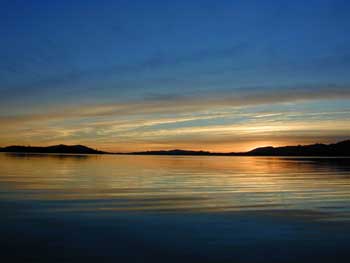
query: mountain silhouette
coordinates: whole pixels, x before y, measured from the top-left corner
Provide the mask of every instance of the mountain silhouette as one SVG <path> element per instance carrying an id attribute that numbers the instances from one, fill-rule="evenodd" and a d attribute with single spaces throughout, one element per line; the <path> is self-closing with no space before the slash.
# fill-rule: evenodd
<path id="1" fill-rule="evenodd" d="M 271 147 L 265 147 L 257 148 L 253 150 L 246 153 L 247 155 L 260 156 L 350 156 L 350 140 L 346 140 L 338 143 L 326 145 L 326 144 L 299 145 L 297 146 Z"/>
<path id="2" fill-rule="evenodd" d="M 294 146 L 274 147 L 270 146 L 257 148 L 247 152 L 232 152 L 226 153 L 203 151 L 182 150 L 180 149 L 169 150 L 149 151 L 125 153 L 113 153 L 116 154 L 143 155 L 170 155 L 205 156 L 350 156 L 350 140 L 344 141 L 332 144 L 322 144 L 302 145 Z M 107 154 L 107 152 L 97 150 L 81 145 L 65 145 L 61 144 L 47 147 L 25 146 L 11 146 L 0 148 L 0 152 L 32 153 L 59 153 L 82 154 Z"/>
<path id="3" fill-rule="evenodd" d="M 350 140 L 346 140 L 338 143 L 328 145 L 324 144 L 301 145 L 295 146 L 273 147 L 272 146 L 264 147 L 257 148 L 248 152 L 233 152 L 225 153 L 202 151 L 177 150 L 160 151 L 156 151 L 134 152 L 130 154 L 145 155 L 176 155 L 217 156 L 350 156 Z"/>
<path id="4" fill-rule="evenodd" d="M 10 146 L 2 148 L 0 148 L 1 153 L 2 152 L 7 152 L 26 153 L 58 153 L 79 154 L 102 154 L 106 152 L 96 150 L 82 145 L 65 145 L 61 144 L 59 145 L 50 146 L 46 147 L 28 146 Z"/>
<path id="5" fill-rule="evenodd" d="M 187 150 L 176 149 L 172 150 L 165 150 L 153 151 L 137 152 L 133 152 L 129 154 L 138 155 L 202 155 L 206 156 L 207 155 L 212 155 L 219 154 L 221 153 L 216 153 L 205 151 L 197 151 Z"/>

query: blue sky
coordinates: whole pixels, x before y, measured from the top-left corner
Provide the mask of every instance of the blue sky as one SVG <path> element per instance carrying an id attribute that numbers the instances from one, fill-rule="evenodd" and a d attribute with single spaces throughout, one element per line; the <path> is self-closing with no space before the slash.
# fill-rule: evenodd
<path id="1" fill-rule="evenodd" d="M 348 137 L 350 103 L 350 34 L 349 1 L 190 1 L 2 1 L 0 12 L 0 122 L 5 129 L 0 134 L 0 145 L 13 143 L 48 144 L 59 142 L 66 143 L 84 143 L 104 149 L 122 150 L 171 148 L 175 147 L 216 150 L 245 149 L 266 144 L 279 145 L 286 143 L 308 143 L 314 141 L 332 141 Z"/>

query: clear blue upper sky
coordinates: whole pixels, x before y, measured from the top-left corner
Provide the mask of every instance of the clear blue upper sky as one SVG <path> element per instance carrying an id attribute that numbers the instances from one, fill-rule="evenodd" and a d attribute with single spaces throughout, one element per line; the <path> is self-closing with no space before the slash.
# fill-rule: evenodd
<path id="1" fill-rule="evenodd" d="M 309 141 L 308 136 L 327 140 L 345 138 L 347 126 L 317 134 L 318 127 L 300 128 L 303 124 L 310 123 L 307 114 L 320 115 L 318 125 L 349 123 L 350 73 L 350 0 L 249 1 L 169 1 L 165 0 L 133 1 L 94 1 L 90 0 L 30 1 L 1 0 L 0 13 L 0 119 L 8 128 L 0 134 L 1 145 L 17 141 L 10 135 L 18 131 L 24 143 L 33 141 L 42 144 L 59 141 L 91 143 L 105 147 L 114 142 L 113 147 L 118 150 L 118 142 L 126 144 L 121 149 L 133 148 L 132 141 L 140 140 L 136 148 L 165 148 L 179 146 L 193 148 L 193 137 L 203 136 L 202 144 L 208 149 L 228 149 L 227 144 L 241 138 L 254 126 L 255 132 L 246 141 L 280 143 L 287 141 Z M 285 111 L 299 114 L 298 125 L 287 116 Z M 273 127 L 295 127 L 291 129 L 263 129 L 269 121 Z M 124 128 L 135 137 L 125 138 Z M 268 119 L 262 124 L 256 121 L 261 116 Z M 28 128 L 19 125 L 20 120 L 28 124 Z M 215 127 L 224 133 L 220 138 Z M 234 130 L 239 124 L 243 131 Z M 40 126 L 41 134 L 35 134 Z"/>

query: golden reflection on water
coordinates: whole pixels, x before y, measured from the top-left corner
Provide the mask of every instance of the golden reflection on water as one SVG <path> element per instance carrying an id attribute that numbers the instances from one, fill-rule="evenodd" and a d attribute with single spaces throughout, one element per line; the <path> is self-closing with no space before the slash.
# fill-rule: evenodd
<path id="1" fill-rule="evenodd" d="M 350 218 L 350 159 L 304 158 L 235 157 L 143 156 L 109 155 L 75 156 L 71 155 L 28 155 L 0 154 L 0 200 L 26 200 L 54 202 L 48 209 L 67 211 L 179 211 L 211 211 L 304 210 L 322 212 L 338 217 Z"/>

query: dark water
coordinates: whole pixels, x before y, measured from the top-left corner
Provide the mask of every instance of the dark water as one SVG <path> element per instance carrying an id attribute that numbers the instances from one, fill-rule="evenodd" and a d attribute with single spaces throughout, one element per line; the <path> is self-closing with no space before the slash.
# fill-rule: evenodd
<path id="1" fill-rule="evenodd" d="M 138 156 L 107 156 L 31 155 L 0 154 L 0 250 L 2 262 L 350 262 L 350 159 L 328 158 L 204 157 Z"/>

